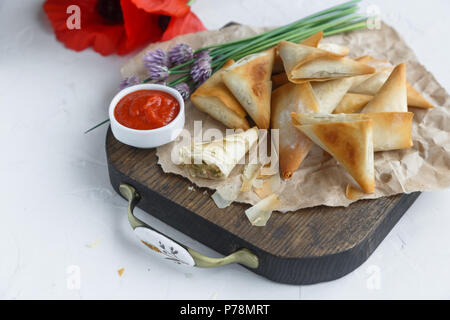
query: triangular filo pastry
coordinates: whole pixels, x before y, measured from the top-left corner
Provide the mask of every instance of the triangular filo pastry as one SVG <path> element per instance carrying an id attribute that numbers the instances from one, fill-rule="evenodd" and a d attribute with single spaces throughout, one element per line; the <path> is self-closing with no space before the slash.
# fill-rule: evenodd
<path id="1" fill-rule="evenodd" d="M 387 151 L 411 148 L 413 144 L 412 137 L 412 121 L 414 114 L 410 112 L 383 112 L 379 113 L 350 114 L 352 115 L 341 114 L 342 119 L 357 119 L 364 120 L 368 118 L 372 120 L 373 132 L 373 146 L 374 152 L 383 151 Z"/>
<path id="2" fill-rule="evenodd" d="M 220 140 L 216 140 L 212 142 L 202 143 L 195 143 L 180 148 L 180 163 L 192 176 L 209 179 L 223 179 L 227 178 L 233 169 L 258 140 L 258 129 L 255 127 L 240 133 L 229 135 Z"/>
<path id="3" fill-rule="evenodd" d="M 309 37 L 301 41 L 300 44 L 312 47 L 331 52 L 332 53 L 343 57 L 348 55 L 350 50 L 348 47 L 332 43 L 325 43 L 321 42 L 323 39 L 323 35 L 324 35 L 323 31 L 319 31 L 321 32 L 316 33 Z"/>
<path id="4" fill-rule="evenodd" d="M 375 152 L 382 151 L 387 151 L 411 148 L 413 144 L 412 137 L 412 122 L 414 114 L 410 112 L 384 112 L 380 113 L 366 113 L 365 115 L 372 119 L 373 125 L 373 138 L 374 150 Z"/>
<path id="5" fill-rule="evenodd" d="M 421 108 L 426 109 L 430 109 L 435 107 L 419 93 L 407 80 L 406 87 L 407 85 L 407 96 L 408 106 Z"/>
<path id="6" fill-rule="evenodd" d="M 333 113 L 337 114 L 342 113 L 356 113 L 361 111 L 368 103 L 370 101 L 374 98 L 373 97 L 372 95 L 359 94 L 351 93 L 347 93 L 339 103 Z"/>
<path id="7" fill-rule="evenodd" d="M 278 51 L 282 59 L 289 81 L 296 83 L 301 83 L 309 81 L 325 81 L 340 78 L 374 73 L 376 69 L 348 58 L 342 57 L 338 54 L 316 48 L 311 47 L 300 44 L 296 44 L 282 40 L 278 45 Z"/>
<path id="8" fill-rule="evenodd" d="M 387 69 L 380 71 L 373 75 L 363 80 L 365 81 L 360 81 L 359 77 L 355 77 L 354 81 L 354 85 L 350 88 L 349 92 L 354 93 L 364 94 L 371 95 L 376 95 L 382 87 L 389 77 L 393 69 L 394 68 L 387 68 Z M 415 107 L 419 108 L 428 109 L 434 108 L 434 106 L 427 100 L 412 86 L 410 82 L 406 81 L 407 97 L 407 105 L 411 107 Z"/>
<path id="9" fill-rule="evenodd" d="M 314 93 L 318 101 L 319 105 L 319 113 L 332 113 L 348 91 L 352 84 L 353 80 L 352 78 L 343 78 L 339 79 L 322 82 L 315 82 L 311 83 Z"/>
<path id="10" fill-rule="evenodd" d="M 270 102 L 272 85 L 271 78 L 274 56 L 274 49 L 270 49 L 261 53 L 250 55 L 240 60 L 231 66 L 224 70 L 222 77 L 225 84 L 260 129 L 268 129 L 270 124 Z"/>
<path id="11" fill-rule="evenodd" d="M 348 55 L 350 51 L 350 50 L 348 47 L 332 43 L 321 43 L 316 47 L 322 50 L 328 51 L 343 57 Z"/>
<path id="12" fill-rule="evenodd" d="M 198 109 L 208 114 L 213 118 L 224 124 L 227 128 L 248 130 L 250 127 L 248 122 L 246 119 L 246 113 L 238 101 L 225 85 L 222 79 L 223 70 L 235 63 L 233 60 L 228 60 L 222 68 L 215 73 L 196 90 L 191 96 L 191 100 Z"/>
<path id="13" fill-rule="evenodd" d="M 388 68 L 394 67 L 393 66 L 389 60 L 384 59 L 382 60 L 375 58 L 369 55 L 365 55 L 367 56 L 362 56 L 354 59 L 357 61 L 368 65 L 373 67 L 378 71 Z"/>
<path id="14" fill-rule="evenodd" d="M 292 126 L 291 112 L 302 113 L 314 113 L 318 112 L 318 104 L 313 93 L 310 83 L 298 84 L 288 83 L 274 91 L 272 95 L 271 129 L 279 129 L 279 159 L 280 171 L 282 178 L 287 179 L 291 178 L 293 173 L 300 165 L 308 153 L 313 144 L 313 142 L 301 132 Z"/>
<path id="15" fill-rule="evenodd" d="M 376 112 L 407 112 L 408 110 L 407 102 L 406 79 L 406 65 L 403 63 L 395 67 L 388 79 L 374 97 L 361 112 L 363 113 Z"/>
<path id="16" fill-rule="evenodd" d="M 301 44 L 317 48 L 318 47 L 320 42 L 323 38 L 323 31 L 319 31 L 321 32 L 316 33 L 305 39 L 300 42 Z M 275 50 L 274 63 L 272 74 L 278 74 L 284 72 L 284 68 L 282 60 L 278 52 L 278 50 Z"/>
<path id="17" fill-rule="evenodd" d="M 300 44 L 316 48 L 319 46 L 321 41 L 322 41 L 324 33 L 322 31 L 316 33 L 301 41 Z"/>
<path id="18" fill-rule="evenodd" d="M 388 60 L 381 60 L 368 56 L 364 56 L 355 59 L 356 61 L 364 63 L 373 67 L 378 71 L 374 75 L 354 77 L 354 83 L 349 92 L 362 94 L 375 95 L 379 91 L 388 78 L 394 67 L 392 65 Z M 410 82 L 406 81 L 407 93 L 407 106 L 429 109 L 435 107 L 415 89 Z"/>
<path id="19" fill-rule="evenodd" d="M 387 60 L 380 60 L 373 57 L 367 55 L 355 59 L 355 61 L 368 65 L 376 69 L 376 73 L 370 75 L 366 75 L 354 77 L 354 82 L 349 92 L 354 93 L 366 94 L 375 95 L 379 90 L 388 78 L 394 68 L 394 66 Z"/>
<path id="20" fill-rule="evenodd" d="M 299 114 L 293 113 L 292 116 L 294 126 L 301 131 L 323 149 L 334 157 L 351 175 L 366 193 L 373 193 L 375 188 L 372 120 L 362 115 L 341 114 L 337 115 L 309 114 Z"/>
<path id="21" fill-rule="evenodd" d="M 355 77 L 354 83 L 348 92 L 355 93 L 371 95 L 376 95 L 387 80 L 391 74 L 394 68 L 387 68 L 383 70 L 377 72 L 361 82 L 359 77 Z"/>

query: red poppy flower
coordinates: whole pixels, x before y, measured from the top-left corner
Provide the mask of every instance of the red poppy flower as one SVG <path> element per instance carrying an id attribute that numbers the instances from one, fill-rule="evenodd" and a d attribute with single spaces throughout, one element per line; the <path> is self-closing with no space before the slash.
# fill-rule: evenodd
<path id="1" fill-rule="evenodd" d="M 147 43 L 163 40 L 168 40 L 178 35 L 205 30 L 204 26 L 198 18 L 190 9 L 185 0 L 46 0 L 43 7 L 52 25 L 57 39 L 64 43 L 66 47 L 78 51 L 91 47 L 102 55 L 108 55 L 116 52 L 121 55 L 126 54 Z"/>

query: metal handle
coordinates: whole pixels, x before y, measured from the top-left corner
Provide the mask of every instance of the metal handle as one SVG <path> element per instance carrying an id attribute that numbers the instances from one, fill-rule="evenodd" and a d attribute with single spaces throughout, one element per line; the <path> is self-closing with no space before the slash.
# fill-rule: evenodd
<path id="1" fill-rule="evenodd" d="M 119 188 L 120 192 L 128 201 L 128 220 L 136 235 L 145 247 L 164 256 L 165 259 L 170 260 L 178 264 L 183 264 L 189 266 L 193 266 L 205 268 L 211 268 L 218 267 L 234 263 L 239 263 L 250 268 L 257 268 L 259 264 L 257 256 L 247 249 L 241 249 L 229 255 L 222 258 L 214 258 L 206 256 L 194 250 L 183 245 L 154 229 L 134 216 L 133 211 L 141 197 L 133 187 L 127 184 L 122 183 Z"/>

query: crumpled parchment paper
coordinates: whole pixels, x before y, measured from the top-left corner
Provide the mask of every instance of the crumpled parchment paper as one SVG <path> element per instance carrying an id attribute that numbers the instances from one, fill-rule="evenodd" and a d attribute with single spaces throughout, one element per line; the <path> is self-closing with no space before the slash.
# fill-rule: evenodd
<path id="1" fill-rule="evenodd" d="M 417 191 L 428 191 L 449 188 L 450 182 L 450 97 L 431 74 L 420 64 L 412 51 L 405 43 L 395 30 L 386 24 L 382 24 L 381 29 L 357 31 L 325 38 L 323 41 L 349 46 L 351 57 L 370 55 L 380 59 L 388 59 L 395 65 L 402 62 L 407 62 L 407 77 L 414 87 L 437 107 L 430 110 L 409 108 L 414 113 L 413 132 L 414 145 L 412 149 L 375 153 L 376 192 L 363 198 L 370 199 L 402 193 L 409 193 Z M 332 158 L 326 156 L 316 145 L 290 180 L 283 181 L 281 187 L 278 191 L 281 205 L 278 211 L 285 212 L 321 205 L 332 206 L 347 206 L 353 202 L 346 198 L 345 191 L 347 184 L 357 185 L 349 174 Z M 156 48 L 169 49 L 176 43 L 185 42 L 197 49 L 211 44 L 226 42 L 253 35 L 266 30 L 262 28 L 254 28 L 246 26 L 233 26 L 222 30 L 207 31 L 181 36 L 167 42 L 152 44 L 124 65 L 121 71 L 123 76 L 137 75 L 142 79 L 148 77 L 141 58 L 147 50 L 152 50 Z M 164 171 L 182 175 L 200 187 L 206 187 L 211 189 L 230 188 L 240 183 L 240 173 L 237 167 L 226 181 L 214 181 L 191 177 L 183 170 L 171 161 L 171 152 L 177 142 L 173 142 L 157 149 L 158 162 Z M 223 125 L 196 109 L 191 102 L 186 101 L 186 129 L 193 133 L 193 124 L 195 120 L 203 120 L 203 129 L 214 128 L 225 130 Z M 240 195 L 237 201 L 254 205 L 261 199 L 252 191 Z"/>

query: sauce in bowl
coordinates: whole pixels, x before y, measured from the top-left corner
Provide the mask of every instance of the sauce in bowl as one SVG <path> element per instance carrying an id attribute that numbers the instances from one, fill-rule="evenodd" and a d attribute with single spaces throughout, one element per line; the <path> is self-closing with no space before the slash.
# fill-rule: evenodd
<path id="1" fill-rule="evenodd" d="M 166 92 L 155 90 L 138 90 L 125 95 L 117 104 L 114 110 L 114 116 L 119 123 L 129 128 L 139 130 L 148 130 L 160 128 L 167 125 L 176 118 L 180 111 L 180 105 L 176 98 Z"/>

